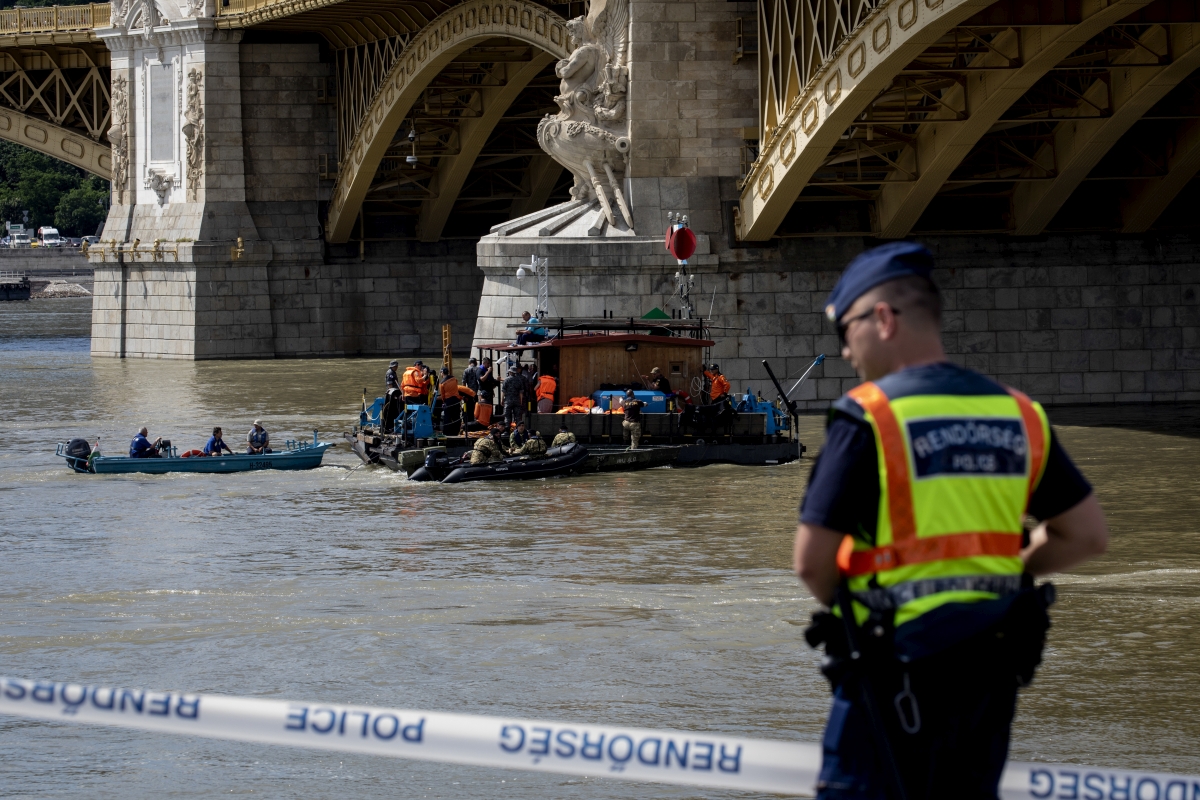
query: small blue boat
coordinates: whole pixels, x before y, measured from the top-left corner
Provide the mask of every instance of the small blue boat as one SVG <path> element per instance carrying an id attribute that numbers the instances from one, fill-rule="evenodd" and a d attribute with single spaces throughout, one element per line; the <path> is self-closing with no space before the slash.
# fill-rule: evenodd
<path id="1" fill-rule="evenodd" d="M 86 440 L 76 439 L 57 445 L 56 455 L 65 458 L 70 469 L 79 473 L 112 474 L 144 473 L 159 474 L 178 472 L 203 473 L 230 473 L 263 470 L 306 470 L 320 467 L 325 451 L 335 445 L 319 441 L 315 430 L 312 442 L 287 440 L 285 450 L 253 455 L 246 454 L 215 456 L 179 456 L 176 448 L 165 442 L 159 457 L 146 458 L 94 455 Z"/>

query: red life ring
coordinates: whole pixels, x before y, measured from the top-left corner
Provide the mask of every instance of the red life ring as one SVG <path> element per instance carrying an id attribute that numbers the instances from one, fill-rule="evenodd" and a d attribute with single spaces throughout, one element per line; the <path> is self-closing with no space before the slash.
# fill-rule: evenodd
<path id="1" fill-rule="evenodd" d="M 191 449 L 181 454 L 181 457 L 185 458 L 203 456 L 205 455 L 204 451 L 199 449 Z"/>

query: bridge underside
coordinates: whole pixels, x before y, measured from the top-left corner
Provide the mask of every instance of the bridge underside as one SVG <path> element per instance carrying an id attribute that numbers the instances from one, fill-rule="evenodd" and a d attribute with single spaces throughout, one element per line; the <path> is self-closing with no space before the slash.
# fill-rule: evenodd
<path id="1" fill-rule="evenodd" d="M 106 48 L 80 34 L 46 35 L 58 42 L 18 44 L 18 37 L 0 36 L 0 137 L 69 163 L 107 180 L 111 175 L 111 149 L 107 139 L 107 131 L 110 123 L 109 54 Z"/>
<path id="2" fill-rule="evenodd" d="M 1051 232 L 1137 232 L 1194 228 L 1195 176 L 1200 166 L 1200 21 L 1193 6 L 1134 0 L 1106 5 L 1078 2 L 972 4 L 953 0 L 847 1 L 842 7 L 843 26 L 824 39 L 812 33 L 811 20 L 790 0 L 762 0 L 761 154 L 744 181 L 739 212 L 742 238 L 757 241 L 775 236 L 871 236 L 883 238 L 943 234 L 1038 235 Z"/>

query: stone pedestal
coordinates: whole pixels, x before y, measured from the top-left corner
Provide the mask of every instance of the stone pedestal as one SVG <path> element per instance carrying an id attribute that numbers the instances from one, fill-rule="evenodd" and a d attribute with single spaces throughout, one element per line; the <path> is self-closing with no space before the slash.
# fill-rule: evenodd
<path id="1" fill-rule="evenodd" d="M 536 306 L 536 280 L 516 281 L 516 268 L 533 254 L 550 259 L 550 307 L 548 316 L 639 317 L 658 306 L 669 312 L 680 310 L 675 274 L 681 267 L 663 246 L 668 213 L 686 214 L 699 244 L 686 269 L 695 279 L 690 293 L 695 316 L 712 317 L 715 346 L 710 354 L 733 381 L 750 378 L 757 359 L 782 356 L 774 341 L 762 354 L 741 344 L 749 333 L 743 300 L 731 291 L 745 271 L 773 263 L 759 251 L 731 250 L 724 208 L 738 197 L 736 182 L 742 170 L 744 139 L 756 123 L 756 76 L 753 56 L 733 64 L 735 26 L 740 15 L 753 30 L 755 5 L 717 0 L 652 2 L 645 0 L 610 0 L 592 4 L 588 17 L 571 25 L 575 55 L 560 64 L 562 129 L 567 130 L 567 114 L 579 114 L 577 97 L 594 85 L 572 69 L 583 60 L 592 38 L 601 38 L 608 53 L 624 54 L 625 62 L 598 67 L 600 87 L 614 70 L 625 69 L 628 81 L 624 123 L 628 141 L 621 184 L 633 218 L 633 231 L 606 222 L 597 199 L 586 209 L 570 203 L 495 227 L 478 245 L 477 253 L 484 280 L 475 344 L 512 339 L 511 324 Z M 610 102 L 611 89 L 592 94 L 597 117 Z M 625 19 L 626 34 L 613 46 L 612 20 Z M 592 160 L 619 160 L 610 153 L 597 150 Z M 556 159 L 564 148 L 546 148 Z M 538 131 L 553 129 L 547 122 Z"/>

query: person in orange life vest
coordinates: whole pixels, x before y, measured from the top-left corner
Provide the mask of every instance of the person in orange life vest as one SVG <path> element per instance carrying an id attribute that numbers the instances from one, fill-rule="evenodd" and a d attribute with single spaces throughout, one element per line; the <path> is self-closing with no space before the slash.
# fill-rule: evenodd
<path id="1" fill-rule="evenodd" d="M 537 400 L 537 409 L 538 413 L 553 413 L 554 409 L 554 403 L 557 384 L 555 376 L 548 375 L 541 375 L 537 380 L 535 387 L 535 392 Z"/>
<path id="2" fill-rule="evenodd" d="M 795 540 L 794 569 L 815 597 L 834 613 L 819 612 L 805 635 L 811 645 L 826 647 L 822 667 L 834 690 L 818 784 L 819 800 L 995 800 L 1007 753 L 1018 685 L 1028 684 L 1041 657 L 1053 587 L 1034 587 L 1032 577 L 1066 570 L 1104 552 L 1108 536 L 1104 516 L 1091 488 L 1058 443 L 1040 406 L 1022 394 L 948 361 L 941 345 L 941 298 L 931 278 L 932 256 L 922 245 L 899 241 L 863 253 L 847 267 L 825 308 L 842 341 L 842 354 L 865 381 L 833 404 L 825 443 L 811 473 Z M 1032 532 L 1022 533 L 1026 514 L 1041 521 Z"/>
<path id="3" fill-rule="evenodd" d="M 461 420 L 462 408 L 458 381 L 450 373 L 448 368 L 442 367 L 440 380 L 437 387 L 437 398 L 435 402 L 437 409 L 440 413 L 439 417 L 443 431 L 448 424 L 458 424 Z"/>
<path id="4" fill-rule="evenodd" d="M 406 404 L 424 404 L 427 400 L 429 384 L 425 374 L 425 369 L 422 361 L 417 361 L 411 366 L 406 368 L 401 378 L 401 388 Z"/>
<path id="5" fill-rule="evenodd" d="M 731 389 L 731 385 L 721 372 L 718 365 L 714 363 L 704 373 L 711 385 L 710 394 L 710 402 L 715 404 L 728 397 Z"/>

